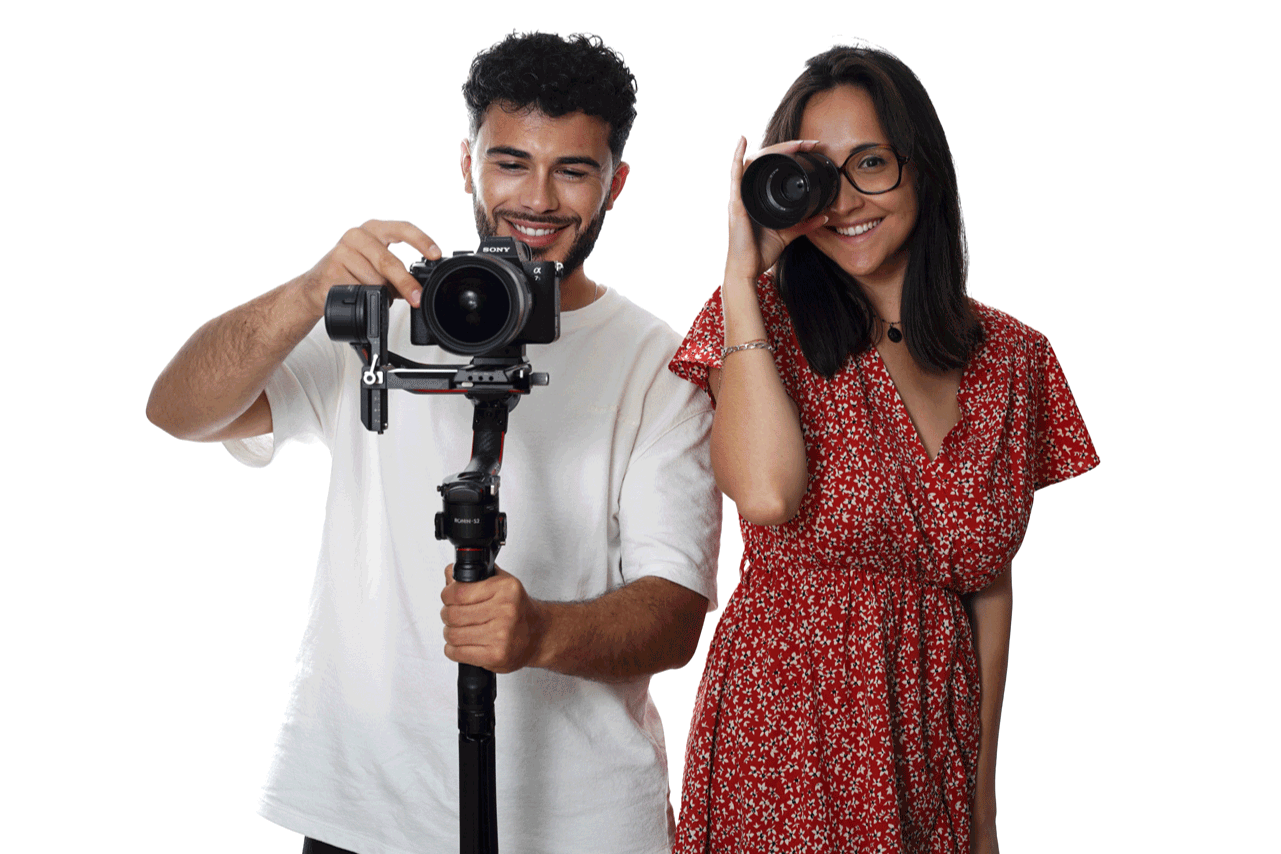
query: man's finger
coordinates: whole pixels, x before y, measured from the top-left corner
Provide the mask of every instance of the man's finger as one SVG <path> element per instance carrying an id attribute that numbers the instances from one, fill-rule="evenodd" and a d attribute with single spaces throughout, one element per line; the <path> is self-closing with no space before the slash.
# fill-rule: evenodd
<path id="1" fill-rule="evenodd" d="M 407 243 L 428 259 L 437 260 L 442 257 L 442 250 L 431 237 L 414 225 L 406 221 L 383 221 L 371 220 L 364 226 L 386 246 L 399 242 Z"/>
<path id="2" fill-rule="evenodd" d="M 389 242 L 385 241 L 381 231 L 370 226 L 380 226 L 385 224 L 372 221 L 361 228 L 348 232 L 343 242 L 367 259 L 370 264 L 401 296 L 415 306 L 419 305 L 421 290 L 418 281 L 409 273 L 403 262 L 388 249 Z"/>

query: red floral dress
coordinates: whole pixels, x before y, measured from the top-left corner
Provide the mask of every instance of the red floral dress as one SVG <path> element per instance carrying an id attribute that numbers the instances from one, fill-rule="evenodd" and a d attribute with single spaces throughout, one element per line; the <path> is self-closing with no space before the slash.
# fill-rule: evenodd
<path id="1" fill-rule="evenodd" d="M 808 457 L 808 488 L 796 517 L 778 527 L 740 523 L 745 547 L 742 577 L 717 626 L 698 696 L 687 748 L 676 853 L 753 854 L 760 852 L 966 852 L 979 746 L 979 680 L 972 633 L 960 596 L 987 587 L 1016 552 L 1026 531 L 1034 490 L 1089 470 L 1099 461 L 1058 363 L 1045 337 L 999 311 L 975 304 L 987 337 L 963 372 L 957 397 L 962 416 L 931 462 L 877 352 L 869 348 L 828 381 L 809 369 L 771 277 L 758 282 L 758 294 L 779 374 L 799 409 Z M 669 367 L 706 390 L 709 367 L 719 367 L 724 324 L 719 290 L 701 312 Z"/>

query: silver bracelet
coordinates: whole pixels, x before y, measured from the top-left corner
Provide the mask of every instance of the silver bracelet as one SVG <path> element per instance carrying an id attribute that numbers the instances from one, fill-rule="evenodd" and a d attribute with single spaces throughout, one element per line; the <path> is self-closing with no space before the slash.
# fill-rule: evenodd
<path id="1" fill-rule="evenodd" d="M 740 351 L 758 349 L 765 349 L 773 353 L 774 349 L 770 343 L 763 339 L 757 339 L 738 345 L 724 348 L 722 352 L 722 362 L 731 354 Z"/>

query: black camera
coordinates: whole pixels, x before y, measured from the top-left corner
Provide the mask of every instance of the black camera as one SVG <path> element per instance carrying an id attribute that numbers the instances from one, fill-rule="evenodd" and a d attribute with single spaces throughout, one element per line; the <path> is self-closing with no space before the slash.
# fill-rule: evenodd
<path id="1" fill-rule="evenodd" d="M 331 288 L 326 299 L 324 322 L 330 339 L 350 343 L 365 366 L 361 374 L 361 418 L 367 429 L 381 433 L 387 428 L 387 392 L 397 388 L 419 393 L 459 393 L 476 400 L 500 399 L 510 407 L 533 386 L 548 384 L 548 374 L 534 372 L 525 357 L 525 344 L 549 344 L 559 337 L 561 263 L 552 261 L 531 261 L 529 247 L 508 237 L 482 239 L 477 253 L 461 252 L 446 260 L 414 262 L 410 270 L 424 288 L 419 309 L 411 311 L 411 343 L 421 345 L 437 344 L 452 353 L 472 357 L 466 365 L 424 365 L 407 359 L 389 350 L 389 308 L 394 290 L 386 285 L 338 285 Z"/>
<path id="2" fill-rule="evenodd" d="M 840 190 L 840 171 L 832 160 L 816 152 L 798 152 L 794 154 L 770 154 L 759 157 L 747 167 L 741 182 L 741 196 L 749 216 L 760 225 L 772 229 L 784 229 L 798 224 L 818 214 L 835 203 Z"/>
<path id="3" fill-rule="evenodd" d="M 491 354 L 513 345 L 549 344 L 559 338 L 560 263 L 552 261 L 532 261 L 528 246 L 510 237 L 482 238 L 476 253 L 462 251 L 439 261 L 420 260 L 410 266 L 410 272 L 424 286 L 419 309 L 411 313 L 411 343 L 418 345 L 436 344 L 453 353 L 468 356 Z"/>

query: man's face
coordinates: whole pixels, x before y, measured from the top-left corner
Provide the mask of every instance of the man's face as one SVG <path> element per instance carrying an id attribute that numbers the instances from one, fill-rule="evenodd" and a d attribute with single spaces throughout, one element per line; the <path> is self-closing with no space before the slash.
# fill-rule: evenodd
<path id="1" fill-rule="evenodd" d="M 614 164 L 608 143 L 609 126 L 601 118 L 576 113 L 554 119 L 532 109 L 510 113 L 495 105 L 488 108 L 474 142 L 463 142 L 462 163 L 466 191 L 472 194 L 478 231 L 481 236 L 510 236 L 527 244 L 535 258 L 560 261 L 564 266 L 563 277 L 569 278 L 590 254 L 604 218 L 624 184 L 629 167 L 625 163 Z"/>

